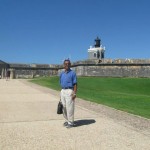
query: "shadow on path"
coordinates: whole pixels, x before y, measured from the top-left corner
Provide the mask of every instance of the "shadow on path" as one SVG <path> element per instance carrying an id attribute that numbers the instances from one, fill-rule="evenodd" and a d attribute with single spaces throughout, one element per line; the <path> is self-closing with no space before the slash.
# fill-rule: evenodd
<path id="1" fill-rule="evenodd" d="M 79 127 L 80 126 L 92 124 L 96 122 L 94 119 L 85 119 L 83 120 L 78 120 L 74 121 L 74 127 Z"/>

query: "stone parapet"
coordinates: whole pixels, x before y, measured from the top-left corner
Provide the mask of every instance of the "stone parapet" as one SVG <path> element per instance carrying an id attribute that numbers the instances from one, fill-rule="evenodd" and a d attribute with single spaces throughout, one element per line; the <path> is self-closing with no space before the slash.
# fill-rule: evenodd
<path id="1" fill-rule="evenodd" d="M 18 64 L 10 64 L 10 68 L 24 68 L 25 70 L 25 68 L 29 69 L 30 67 L 30 69 L 35 68 L 41 68 L 45 69 L 48 68 L 49 69 L 54 68 L 58 68 L 58 65 L 46 64 L 20 64 L 16 63 Z"/>
<path id="2" fill-rule="evenodd" d="M 94 60 L 90 59 L 88 60 L 87 58 L 87 60 L 77 61 L 72 63 L 72 67 L 73 66 L 84 64 L 90 64 L 88 65 L 93 64 L 150 64 L 150 59 L 106 59 L 98 60 L 92 59 Z"/>

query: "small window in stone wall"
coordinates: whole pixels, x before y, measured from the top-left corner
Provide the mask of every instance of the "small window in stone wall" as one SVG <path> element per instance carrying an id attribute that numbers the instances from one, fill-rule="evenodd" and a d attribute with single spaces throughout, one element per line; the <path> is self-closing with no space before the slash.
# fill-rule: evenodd
<path id="1" fill-rule="evenodd" d="M 96 53 L 94 53 L 94 57 L 96 57 Z"/>

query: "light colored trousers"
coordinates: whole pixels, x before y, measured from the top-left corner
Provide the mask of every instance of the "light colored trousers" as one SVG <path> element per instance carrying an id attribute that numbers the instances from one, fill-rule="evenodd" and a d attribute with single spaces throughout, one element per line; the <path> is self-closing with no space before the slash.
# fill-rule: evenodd
<path id="1" fill-rule="evenodd" d="M 74 120 L 74 114 L 75 100 L 72 100 L 72 96 L 73 90 L 71 89 L 63 89 L 62 88 L 61 92 L 60 96 L 61 94 L 61 99 L 63 106 L 63 115 L 65 119 L 69 124 L 73 124 Z"/>

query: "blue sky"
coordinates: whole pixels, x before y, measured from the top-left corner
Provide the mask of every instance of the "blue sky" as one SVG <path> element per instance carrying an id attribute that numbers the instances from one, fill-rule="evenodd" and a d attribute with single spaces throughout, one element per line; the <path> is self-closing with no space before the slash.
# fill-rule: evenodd
<path id="1" fill-rule="evenodd" d="M 87 51 L 90 45 L 94 45 L 94 40 L 98 35 L 101 40 L 101 44 L 106 47 L 105 58 L 113 58 L 111 59 L 125 58 L 150 59 L 150 0 L 0 0 L 0 60 L 11 63 L 31 63 L 54 64 L 61 64 L 62 60 L 69 57 L 74 62 L 80 60 L 87 59 L 88 55 Z"/>

